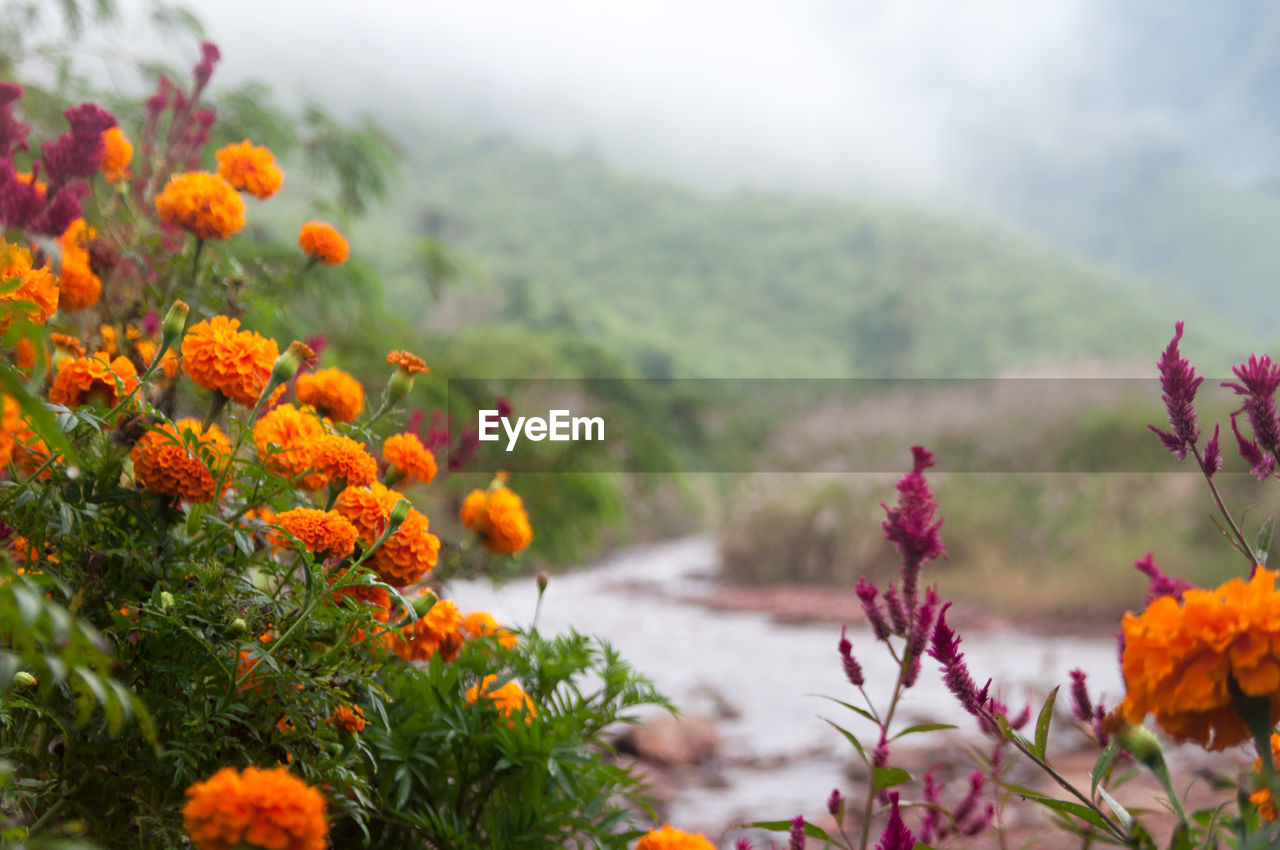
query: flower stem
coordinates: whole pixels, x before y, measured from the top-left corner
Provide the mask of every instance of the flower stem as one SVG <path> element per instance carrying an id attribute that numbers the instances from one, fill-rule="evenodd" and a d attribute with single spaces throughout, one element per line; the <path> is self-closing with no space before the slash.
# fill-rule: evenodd
<path id="1" fill-rule="evenodd" d="M 1250 564 L 1251 572 L 1257 565 L 1257 557 L 1238 526 L 1230 514 L 1212 477 L 1212 472 L 1207 469 L 1198 447 L 1193 444 L 1190 448 L 1205 478 L 1216 504 L 1236 538 Z"/>

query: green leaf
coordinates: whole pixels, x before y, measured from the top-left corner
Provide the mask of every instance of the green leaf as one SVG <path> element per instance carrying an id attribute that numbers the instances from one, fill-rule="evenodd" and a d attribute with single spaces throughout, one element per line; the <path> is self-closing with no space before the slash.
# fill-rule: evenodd
<path id="1" fill-rule="evenodd" d="M 1096 761 L 1091 773 L 1091 794 L 1096 793 L 1102 779 L 1110 769 L 1120 751 L 1118 743 L 1114 738 L 1102 752 Z"/>
<path id="2" fill-rule="evenodd" d="M 1131 829 L 1134 819 L 1130 812 L 1109 793 L 1104 786 L 1098 786 L 1097 792 L 1107 804 L 1115 815 L 1121 822 L 1126 830 Z"/>
<path id="3" fill-rule="evenodd" d="M 939 730 L 954 729 L 958 728 L 956 725 L 943 723 L 931 723 L 927 724 L 919 724 L 908 727 L 895 734 L 890 740 L 896 740 L 910 734 Z"/>
<path id="4" fill-rule="evenodd" d="M 767 821 L 753 822 L 744 826 L 778 832 L 790 832 L 793 823 L 789 820 L 779 820 L 777 821 Z M 836 843 L 823 829 L 805 820 L 804 825 L 804 831 L 807 837 L 818 839 L 830 843 Z"/>
<path id="5" fill-rule="evenodd" d="M 1052 719 L 1053 709 L 1060 686 L 1056 686 L 1049 694 L 1038 716 L 1036 723 L 1034 745 L 1033 751 L 1041 760 L 1045 760 L 1049 731 Z"/>
<path id="6" fill-rule="evenodd" d="M 1270 515 L 1265 521 L 1256 538 L 1254 546 L 1254 554 L 1258 564 L 1266 566 L 1270 546 L 1273 538 L 1274 530 L 1274 515 Z"/>
<path id="7" fill-rule="evenodd" d="M 852 745 L 866 764 L 871 765 L 862 746 L 856 737 L 850 732 L 827 718 L 821 718 L 835 729 L 847 739 Z"/>
<path id="8" fill-rule="evenodd" d="M 874 723 L 878 723 L 878 719 L 866 710 L 858 707 L 847 702 L 825 695 L 815 695 L 836 703 L 856 713 Z"/>
<path id="9" fill-rule="evenodd" d="M 911 775 L 904 769 L 895 767 L 885 766 L 874 769 L 873 775 L 873 793 L 910 781 Z"/>

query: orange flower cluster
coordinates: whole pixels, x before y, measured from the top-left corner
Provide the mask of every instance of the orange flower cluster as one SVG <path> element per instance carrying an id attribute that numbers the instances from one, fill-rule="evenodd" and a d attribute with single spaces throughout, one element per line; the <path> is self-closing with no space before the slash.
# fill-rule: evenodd
<path id="1" fill-rule="evenodd" d="M 299 375 L 296 382 L 296 396 L 299 402 L 312 405 L 323 415 L 339 422 L 352 422 L 364 408 L 364 392 L 360 383 L 348 373 L 334 368 Z"/>
<path id="2" fill-rule="evenodd" d="M 1273 648 L 1280 645 L 1280 595 L 1275 588 L 1276 573 L 1259 566 L 1250 580 L 1234 579 L 1213 590 L 1188 589 L 1180 602 L 1172 596 L 1157 597 L 1141 615 L 1127 613 L 1123 619 L 1124 647 L 1122 670 L 1128 691 L 1121 708 L 1128 722 L 1139 725 L 1148 713 L 1153 713 L 1159 726 L 1180 741 L 1192 740 L 1209 749 L 1220 750 L 1251 738 L 1245 722 L 1232 707 L 1231 681 L 1247 696 L 1269 699 L 1272 725 L 1280 718 L 1280 662 Z"/>
<path id="3" fill-rule="evenodd" d="M 26 302 L 34 305 L 33 309 L 15 313 L 10 311 L 0 312 L 0 329 L 6 328 L 14 318 L 26 318 L 37 324 L 44 324 L 57 311 L 59 300 L 59 291 L 56 279 L 47 267 L 33 268 L 31 254 L 27 249 L 9 243 L 0 238 L 0 304 L 7 302 Z"/>
<path id="4" fill-rule="evenodd" d="M 192 503 L 211 502 L 217 497 L 216 480 L 231 454 L 231 443 L 215 424 L 204 430 L 199 421 L 193 418 L 183 418 L 172 424 L 167 423 L 143 436 L 131 451 L 135 477 L 142 485 L 156 493 Z"/>
<path id="5" fill-rule="evenodd" d="M 245 847 L 267 850 L 323 850 L 327 845 L 328 826 L 325 816 L 325 801 L 322 794 L 282 768 L 263 770 L 248 766 L 241 774 L 232 768 L 224 768 L 205 781 L 196 783 L 187 790 L 188 801 L 183 810 L 185 828 L 197 850 L 228 850 Z"/>
<path id="6" fill-rule="evenodd" d="M 481 638 L 487 636 L 494 636 L 501 646 L 508 649 L 513 648 L 518 644 L 519 640 L 518 636 L 510 630 L 500 626 L 491 615 L 483 611 L 477 611 L 466 615 L 462 622 L 462 627 L 467 636 L 473 638 Z"/>
<path id="7" fill-rule="evenodd" d="M 336 266 L 345 262 L 349 254 L 349 247 L 347 241 L 338 230 L 328 223 L 314 221 L 303 224 L 299 231 L 298 244 L 307 255 L 327 265 Z"/>
<path id="8" fill-rule="evenodd" d="M 72 335 L 54 332 L 50 334 L 50 341 L 55 347 L 55 356 L 61 359 L 57 350 L 61 350 L 61 356 L 82 357 L 87 353 L 87 349 L 81 340 Z"/>
<path id="9" fill-rule="evenodd" d="M 259 418 L 253 428 L 253 436 L 259 457 L 269 469 L 284 477 L 293 479 L 312 469 L 311 450 L 314 443 L 328 433 L 322 421 L 311 408 L 299 408 L 287 403 L 276 407 Z M 324 486 L 320 475 L 312 474 L 306 476 L 300 484 L 305 489 L 314 490 Z"/>
<path id="10" fill-rule="evenodd" d="M 231 184 L 218 175 L 205 172 L 186 172 L 172 176 L 162 191 L 155 198 L 156 211 L 162 221 L 170 226 L 182 228 L 202 239 L 224 239 L 240 231 L 245 224 L 245 204 Z"/>
<path id="11" fill-rule="evenodd" d="M 341 705 L 336 708 L 333 714 L 326 720 L 326 724 L 336 725 L 356 735 L 368 726 L 361 708 L 354 704 L 350 706 Z"/>
<path id="12" fill-rule="evenodd" d="M 470 687 L 466 693 L 467 702 L 474 705 L 481 697 L 492 702 L 502 715 L 509 718 L 514 714 L 522 714 L 527 726 L 537 714 L 533 701 L 519 684 L 514 681 L 509 681 L 500 687 L 490 689 L 491 684 L 498 679 L 497 674 L 491 674 L 484 677 L 480 684 Z"/>
<path id="13" fill-rule="evenodd" d="M 307 550 L 321 560 L 333 557 L 345 557 L 353 553 L 358 531 L 349 521 L 336 512 L 307 508 L 296 508 L 276 515 L 273 522 L 276 526 L 301 541 Z"/>
<path id="14" fill-rule="evenodd" d="M 221 392 L 233 401 L 251 407 L 256 403 L 267 383 L 279 352 L 276 342 L 253 332 L 239 330 L 240 320 L 219 315 L 193 325 L 188 331 L 181 345 L 183 369 L 197 384 L 207 390 Z"/>
<path id="15" fill-rule="evenodd" d="M 673 828 L 670 824 L 666 824 L 660 829 L 651 831 L 642 837 L 637 844 L 635 850 L 715 850 L 714 846 L 702 833 L 694 834 Z"/>
<path id="16" fill-rule="evenodd" d="M 230 144 L 217 151 L 218 174 L 236 189 L 247 192 L 260 199 L 267 199 L 279 190 L 283 181 L 283 174 L 275 164 L 274 157 L 269 148 L 255 146 L 247 139 L 238 144 Z"/>
<path id="17" fill-rule="evenodd" d="M 18 439 L 25 426 L 20 404 L 16 399 L 8 395 L 2 395 L 0 399 L 0 467 L 7 466 L 13 457 L 18 444 Z"/>
<path id="18" fill-rule="evenodd" d="M 114 183 L 126 179 L 130 176 L 128 168 L 133 155 L 133 146 L 117 126 L 104 130 L 101 136 L 103 143 L 103 152 L 101 169 L 107 182 Z"/>
<path id="19" fill-rule="evenodd" d="M 387 437 L 383 444 L 383 455 L 387 462 L 405 479 L 426 484 L 433 480 L 437 472 L 437 466 L 434 457 L 415 434 L 407 432 Z"/>
<path id="20" fill-rule="evenodd" d="M 311 483 L 318 480 L 322 487 L 332 482 L 340 482 L 347 486 L 365 486 L 375 483 L 377 475 L 377 462 L 368 452 L 363 444 L 343 435 L 325 434 L 316 440 L 310 448 L 310 467 L 316 472 L 305 477 L 304 482 Z"/>
<path id="21" fill-rule="evenodd" d="M 108 360 L 107 355 L 101 352 L 91 357 L 64 358 L 56 365 L 57 373 L 49 392 L 49 400 L 71 408 L 87 403 L 114 408 L 122 395 L 132 392 L 138 385 L 137 372 L 132 362 L 127 357 L 117 357 L 113 360 Z"/>
<path id="22" fill-rule="evenodd" d="M 487 490 L 473 490 L 465 499 L 460 512 L 460 518 L 464 526 L 480 535 L 489 550 L 500 553 L 513 554 L 529 546 L 533 538 L 533 532 L 519 496 L 504 486 L 498 486 Z"/>
<path id="23" fill-rule="evenodd" d="M 394 652 L 404 659 L 426 661 L 439 653 L 445 662 L 452 662 L 457 656 L 464 642 L 462 630 L 463 619 L 455 603 L 450 600 L 439 600 L 415 622 L 401 628 L 403 638 L 394 640 L 391 645 Z"/>
<path id="24" fill-rule="evenodd" d="M 398 350 L 387 353 L 386 364 L 397 366 L 398 370 L 404 372 L 409 376 L 428 372 L 429 370 L 424 361 L 406 350 Z"/>
<path id="25" fill-rule="evenodd" d="M 437 564 L 440 540 L 428 531 L 429 522 L 426 516 L 411 508 L 406 517 L 394 533 L 375 550 L 366 563 L 388 584 L 395 587 L 403 587 L 417 582 Z M 375 481 L 368 487 L 348 487 L 339 494 L 334 508 L 357 527 L 363 546 L 371 546 L 379 538 L 389 522 L 391 509 L 403 495 Z"/>
<path id="26" fill-rule="evenodd" d="M 1270 790 L 1266 787 L 1261 787 L 1250 794 L 1250 801 L 1256 805 L 1260 816 L 1267 820 L 1276 820 L 1278 816 L 1274 798 Z M 1273 733 L 1270 740 L 1273 762 L 1280 763 L 1280 735 Z M 1258 758 L 1254 763 L 1253 768 L 1255 772 L 1260 774 L 1262 770 L 1262 759 Z"/>
<path id="27" fill-rule="evenodd" d="M 58 240 L 63 253 L 59 278 L 60 295 L 58 307 L 65 312 L 79 311 L 92 306 L 98 302 L 102 291 L 102 280 L 92 271 L 87 244 L 97 236 L 82 218 L 74 220 Z"/>

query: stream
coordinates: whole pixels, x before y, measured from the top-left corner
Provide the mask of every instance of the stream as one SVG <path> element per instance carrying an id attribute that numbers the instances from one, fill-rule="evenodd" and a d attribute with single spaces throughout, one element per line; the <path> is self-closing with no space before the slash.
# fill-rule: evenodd
<path id="1" fill-rule="evenodd" d="M 715 581 L 718 554 L 712 537 L 698 536 L 623 551 L 584 571 L 551 577 L 537 625 L 545 633 L 573 629 L 608 640 L 683 710 L 712 715 L 712 695 L 735 708 L 737 717 L 717 720 L 721 762 L 715 781 L 683 788 L 665 814 L 680 828 L 716 833 L 731 823 L 789 818 L 799 813 L 816 820 L 825 815 L 825 800 L 833 788 L 852 789 L 845 769 L 857 753 L 821 717 L 828 717 L 856 733 L 868 749 L 876 743 L 873 725 L 820 695 L 828 695 L 858 705 L 859 693 L 845 680 L 837 650 L 840 628 L 829 624 L 779 624 L 765 613 L 715 611 L 685 600 L 708 593 Z M 1113 698 L 1122 692 L 1114 638 L 1104 633 L 1095 638 L 1030 635 L 1007 629 L 961 631 L 961 648 L 979 685 L 988 678 L 1016 714 L 1030 693 L 1034 712 L 1053 685 L 1064 685 L 1059 715 L 1067 708 L 1068 671 L 1078 666 L 1089 672 L 1090 692 Z M 976 725 L 944 687 L 933 659 L 925 658 L 919 681 L 899 703 L 894 730 L 918 723 L 957 723 L 961 732 L 943 731 L 912 736 L 898 745 L 941 747 L 976 735 Z M 533 616 L 537 590 L 531 580 L 496 586 L 487 581 L 454 582 L 449 589 L 464 612 L 483 607 L 504 623 L 527 624 Z M 863 624 L 848 629 L 855 655 L 865 671 L 868 695 L 883 709 L 898 670 Z"/>

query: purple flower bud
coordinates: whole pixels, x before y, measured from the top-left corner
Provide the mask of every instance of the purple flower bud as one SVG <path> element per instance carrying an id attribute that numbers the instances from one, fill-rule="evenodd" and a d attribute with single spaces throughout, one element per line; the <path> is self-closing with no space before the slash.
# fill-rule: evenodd
<path id="1" fill-rule="evenodd" d="M 993 804 L 988 803 L 983 811 L 981 815 L 971 820 L 967 823 L 961 824 L 959 831 L 966 836 L 974 836 L 988 828 L 994 820 L 995 808 Z"/>
<path id="2" fill-rule="evenodd" d="M 1093 718 L 1093 709 L 1092 702 L 1089 696 L 1086 683 L 1087 674 L 1082 670 L 1078 668 L 1069 672 L 1072 682 L 1070 693 L 1073 715 L 1079 723 L 1091 723 Z"/>
<path id="3" fill-rule="evenodd" d="M 145 109 L 148 121 L 156 121 L 167 107 L 172 89 L 172 85 L 165 75 L 161 74 L 158 79 L 156 92 L 145 102 Z"/>
<path id="4" fill-rule="evenodd" d="M 937 764 L 924 773 L 922 794 L 923 800 L 929 807 L 926 812 L 922 825 L 920 839 L 925 844 L 932 845 L 946 836 L 946 826 L 943 822 L 941 810 L 941 787 L 936 779 Z"/>
<path id="5" fill-rule="evenodd" d="M 1246 440 L 1240 433 L 1236 419 L 1239 410 L 1231 415 L 1231 427 L 1237 441 L 1237 448 L 1240 455 L 1251 467 L 1251 473 L 1260 481 L 1265 479 L 1274 471 L 1276 464 L 1275 458 L 1266 454 L 1260 449 L 1257 440 Z"/>
<path id="6" fill-rule="evenodd" d="M 890 748 L 886 738 L 882 732 L 880 739 L 878 743 L 872 752 L 872 765 L 877 768 L 885 766 L 888 762 L 890 752 Z"/>
<path id="7" fill-rule="evenodd" d="M 1031 704 L 1028 702 L 1017 716 L 1011 719 L 1006 717 L 1006 719 L 1012 729 L 1017 730 L 1021 730 L 1029 722 L 1031 715 Z"/>
<path id="8" fill-rule="evenodd" d="M 890 631 L 883 612 L 876 600 L 879 591 L 874 584 L 868 581 L 865 577 L 861 577 L 855 587 L 855 592 L 861 603 L 868 623 L 871 627 L 877 639 L 883 641 L 888 638 Z"/>
<path id="9" fill-rule="evenodd" d="M 892 808 L 889 819 L 876 846 L 876 850 L 911 850 L 915 845 L 915 836 L 906 826 L 901 816 L 898 803 L 899 795 L 894 792 L 889 794 L 890 803 Z"/>
<path id="10" fill-rule="evenodd" d="M 749 839 L 744 837 L 745 838 L 740 838 L 735 841 L 735 850 L 753 850 L 753 844 Z"/>
<path id="11" fill-rule="evenodd" d="M 841 656 L 845 674 L 850 683 L 859 687 L 863 685 L 865 681 L 862 669 L 852 654 L 852 646 L 846 635 L 846 627 L 842 627 L 841 639 L 838 644 L 838 650 Z"/>
<path id="12" fill-rule="evenodd" d="M 1194 406 L 1195 395 L 1204 378 L 1197 376 L 1189 361 L 1181 356 L 1178 345 L 1183 333 L 1183 321 L 1175 323 L 1175 334 L 1157 364 L 1161 380 L 1164 400 L 1172 431 L 1165 432 L 1152 426 L 1147 426 L 1160 437 L 1163 444 L 1181 460 L 1185 458 L 1188 450 L 1193 447 L 1199 435 Z"/>
<path id="13" fill-rule="evenodd" d="M 915 618 L 905 651 L 907 659 L 907 669 L 903 679 L 903 687 L 911 687 L 916 682 L 920 668 L 920 663 L 928 644 L 929 633 L 932 628 L 935 611 L 939 601 L 937 586 L 933 585 L 926 589 L 925 600 L 916 612 Z"/>
<path id="14" fill-rule="evenodd" d="M 1155 563 L 1151 552 L 1147 552 L 1142 559 L 1134 562 L 1134 567 L 1148 576 L 1149 584 L 1145 599 L 1145 603 L 1148 607 L 1154 600 L 1162 596 L 1171 596 L 1180 601 L 1184 592 L 1192 587 L 1191 583 L 1179 578 L 1172 578 L 1164 574 Z"/>
<path id="15" fill-rule="evenodd" d="M 30 181 L 19 179 L 10 165 L 0 163 L 0 225 L 17 229 L 24 229 L 30 226 L 40 215 L 46 204 L 45 196 L 38 190 L 34 176 Z M 38 172 L 39 168 L 38 162 L 32 171 Z"/>
<path id="16" fill-rule="evenodd" d="M 41 214 L 28 224 L 29 228 L 39 233 L 55 237 L 64 233 L 71 223 L 81 216 L 83 199 L 89 194 L 89 186 L 81 181 L 73 184 L 64 186 L 54 194 Z"/>
<path id="17" fill-rule="evenodd" d="M 909 628 L 908 616 L 894 583 L 890 582 L 884 594 L 884 599 L 893 633 L 900 636 L 906 636 Z"/>
<path id="18" fill-rule="evenodd" d="M 791 822 L 789 845 L 789 850 L 804 850 L 806 844 L 805 821 L 802 815 L 797 815 Z"/>
<path id="19" fill-rule="evenodd" d="M 1215 423 L 1213 436 L 1207 444 L 1203 454 L 1203 472 L 1209 479 L 1222 468 L 1223 464 L 1219 439 L 1220 426 Z"/>
<path id="20" fill-rule="evenodd" d="M 844 798 L 841 794 L 838 788 L 833 789 L 827 801 L 827 808 L 830 815 L 838 818 L 844 803 Z"/>
<path id="21" fill-rule="evenodd" d="M 951 603 L 947 602 L 939 612 L 931 640 L 929 656 L 940 662 L 945 684 L 970 714 L 978 716 L 988 700 L 990 681 L 979 692 L 964 661 L 964 656 L 959 650 L 960 639 L 946 623 L 945 614 Z"/>
<path id="22" fill-rule="evenodd" d="M 194 68 L 193 75 L 195 80 L 197 93 L 205 87 L 211 78 L 214 68 L 221 57 L 220 52 L 215 44 L 206 41 L 201 44 L 202 57 L 199 63 Z"/>
<path id="23" fill-rule="evenodd" d="M 967 819 L 977 808 L 978 800 L 987 779 L 981 771 L 973 771 L 969 778 L 969 791 L 952 813 L 953 820 L 958 825 Z"/>
<path id="24" fill-rule="evenodd" d="M 1095 736 L 1095 740 L 1099 747 L 1103 748 L 1107 747 L 1110 741 L 1110 737 L 1105 727 L 1107 712 L 1103 705 L 1099 704 L 1095 708 L 1092 720 L 1092 726 Z"/>
<path id="25" fill-rule="evenodd" d="M 909 616 L 915 612 L 919 572 L 924 563 L 947 555 L 939 535 L 944 519 L 935 517 L 938 506 L 923 474 L 925 469 L 934 465 L 932 454 L 920 446 L 912 446 L 913 469 L 902 478 L 896 486 L 899 493 L 898 502 L 893 509 L 881 502 L 887 516 L 882 525 L 886 538 L 894 543 L 902 558 L 901 573 L 903 594 Z"/>

